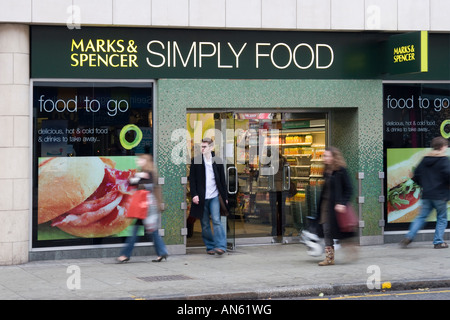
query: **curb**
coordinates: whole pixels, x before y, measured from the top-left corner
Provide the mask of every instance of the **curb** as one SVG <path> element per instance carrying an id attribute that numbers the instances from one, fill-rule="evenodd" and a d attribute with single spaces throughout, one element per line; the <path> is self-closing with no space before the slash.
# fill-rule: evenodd
<path id="1" fill-rule="evenodd" d="M 188 295 L 149 297 L 143 298 L 147 300 L 258 300 L 277 299 L 301 297 L 319 297 L 320 294 L 326 295 L 352 294 L 374 292 L 384 292 L 410 290 L 414 290 L 422 288 L 435 288 L 450 287 L 450 279 L 445 278 L 441 279 L 428 279 L 416 280 L 386 281 L 382 284 L 389 284 L 391 288 L 379 289 L 369 289 L 366 283 L 362 284 L 361 283 L 317 285 L 286 287 L 242 292 L 212 293 L 208 294 Z"/>

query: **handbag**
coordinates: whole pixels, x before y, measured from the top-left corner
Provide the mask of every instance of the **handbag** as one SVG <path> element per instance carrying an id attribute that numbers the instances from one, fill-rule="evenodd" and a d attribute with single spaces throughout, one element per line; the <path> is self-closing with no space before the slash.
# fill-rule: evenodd
<path id="1" fill-rule="evenodd" d="M 358 224 L 358 218 L 352 204 L 351 203 L 347 203 L 345 212 L 337 212 L 336 215 L 339 228 L 341 232 L 354 232 Z"/>
<path id="2" fill-rule="evenodd" d="M 128 209 L 126 213 L 126 217 L 129 218 L 145 219 L 147 216 L 148 209 L 149 205 L 147 199 L 148 191 L 144 190 L 138 190 L 132 195 L 130 204 Z"/>

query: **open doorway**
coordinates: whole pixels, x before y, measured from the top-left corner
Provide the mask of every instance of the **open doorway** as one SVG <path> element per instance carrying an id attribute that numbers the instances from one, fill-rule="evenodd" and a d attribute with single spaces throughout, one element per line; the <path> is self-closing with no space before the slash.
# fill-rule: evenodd
<path id="1" fill-rule="evenodd" d="M 197 146 L 203 137 L 210 137 L 215 141 L 214 150 L 223 161 L 225 166 L 230 208 L 230 214 L 223 218 L 223 224 L 226 229 L 229 247 L 233 249 L 236 244 L 258 244 L 280 242 L 299 236 L 306 223 L 306 217 L 315 215 L 320 188 L 323 182 L 323 170 L 322 155 L 328 142 L 328 113 L 276 112 L 236 112 L 202 113 L 192 112 L 187 114 L 187 126 L 190 133 L 190 145 L 191 157 L 199 152 Z M 188 230 L 187 247 L 203 247 L 200 222 L 189 218 L 190 198 L 188 183 L 187 192 L 187 224 Z M 186 171 L 189 176 L 189 163 Z"/>

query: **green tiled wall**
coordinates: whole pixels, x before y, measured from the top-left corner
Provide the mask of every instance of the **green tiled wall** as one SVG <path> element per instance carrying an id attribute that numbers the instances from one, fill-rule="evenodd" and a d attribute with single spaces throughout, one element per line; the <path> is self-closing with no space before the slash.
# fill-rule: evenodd
<path id="1" fill-rule="evenodd" d="M 184 200 L 184 187 L 181 183 L 181 177 L 186 176 L 186 168 L 184 164 L 174 164 L 171 160 L 172 151 L 181 141 L 171 141 L 172 132 L 177 129 L 186 129 L 186 110 L 231 110 L 270 109 L 278 112 L 305 109 L 324 109 L 331 110 L 330 127 L 330 144 L 337 146 L 343 151 L 353 178 L 356 196 L 358 184 L 356 178 L 358 172 L 365 172 L 365 178 L 362 182 L 362 195 L 366 197 L 362 212 L 365 225 L 362 235 L 380 235 L 381 231 L 378 225 L 381 209 L 378 199 L 381 185 L 377 173 L 382 170 L 382 138 L 382 82 L 377 80 L 202 80 L 180 79 L 163 79 L 157 81 L 157 124 L 157 159 L 161 177 L 165 177 L 164 198 L 167 208 L 163 215 L 163 228 L 165 228 L 165 240 L 167 244 L 183 244 L 183 238 L 180 231 L 184 226 L 184 215 L 180 205 Z"/>

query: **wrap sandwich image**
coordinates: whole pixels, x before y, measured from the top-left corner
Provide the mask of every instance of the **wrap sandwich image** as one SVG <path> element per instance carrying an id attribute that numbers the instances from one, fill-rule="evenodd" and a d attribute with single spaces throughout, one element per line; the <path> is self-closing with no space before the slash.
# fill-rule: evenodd
<path id="1" fill-rule="evenodd" d="M 53 158 L 46 158 L 39 164 L 38 179 L 38 224 L 51 223 L 51 227 L 56 227 L 69 234 L 74 236 L 87 238 L 111 236 L 120 232 L 127 228 L 133 221 L 125 216 L 131 199 L 131 189 L 128 183 L 128 179 L 136 171 L 132 169 L 123 171 L 115 169 L 115 162 L 111 159 L 99 157 L 55 157 Z"/>

